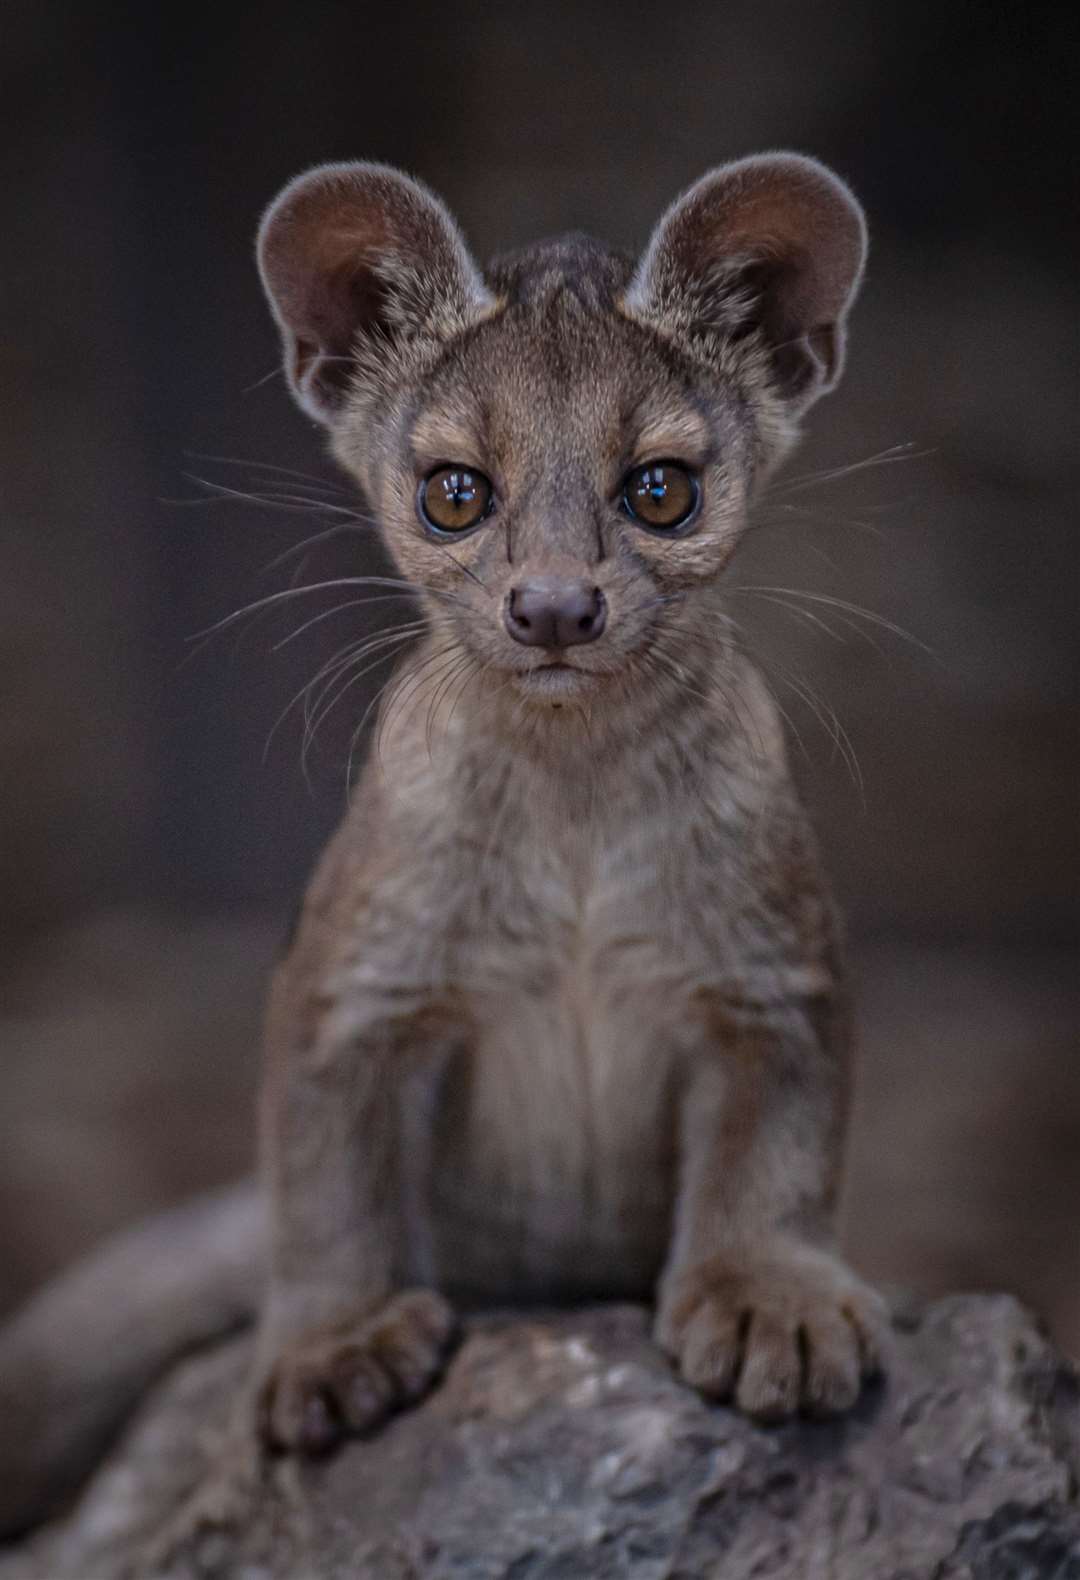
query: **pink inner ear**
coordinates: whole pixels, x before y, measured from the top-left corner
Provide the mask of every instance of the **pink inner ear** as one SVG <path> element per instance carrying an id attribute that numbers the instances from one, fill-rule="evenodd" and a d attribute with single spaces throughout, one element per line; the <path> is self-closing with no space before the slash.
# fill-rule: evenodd
<path id="1" fill-rule="evenodd" d="M 844 318 L 857 289 L 865 256 L 865 228 L 860 207 L 840 180 L 815 161 L 799 155 L 758 156 L 719 169 L 704 176 L 661 218 L 628 297 L 628 305 L 640 311 L 662 302 L 677 302 L 681 291 L 699 299 L 715 279 L 717 293 L 732 292 L 732 265 L 739 279 L 757 294 L 756 321 L 774 349 L 773 366 L 783 394 L 806 403 L 836 380 L 842 360 Z"/>
<path id="2" fill-rule="evenodd" d="M 351 314 L 351 277 L 358 272 L 366 254 L 378 250 L 384 226 L 346 225 L 341 203 L 332 191 L 300 193 L 294 201 L 270 212 L 260 240 L 260 260 L 265 284 L 280 321 L 297 337 L 323 347 L 350 338 L 345 329 Z"/>
<path id="3" fill-rule="evenodd" d="M 740 252 L 776 262 L 776 283 L 783 292 L 788 313 L 793 316 L 803 334 L 817 325 L 835 322 L 844 313 L 861 275 L 865 245 L 864 228 L 860 210 L 840 183 L 821 168 L 803 169 L 803 161 L 792 164 L 782 157 L 776 161 L 748 161 L 751 170 L 717 174 L 715 188 L 701 191 L 697 214 L 687 213 L 687 222 L 707 230 L 713 256 Z"/>
<path id="4" fill-rule="evenodd" d="M 378 295 L 374 280 L 369 288 L 361 258 L 355 257 L 323 270 L 317 263 L 308 275 L 289 281 L 275 299 L 286 340 L 286 365 L 291 384 L 316 416 L 336 408 L 348 389 L 354 339 L 358 329 L 373 316 Z"/>
<path id="5" fill-rule="evenodd" d="M 316 346 L 329 354 L 349 351 L 356 329 L 377 316 L 385 296 L 370 266 L 368 250 L 355 246 L 346 252 L 338 252 L 336 259 L 316 264 L 305 283 L 306 295 L 302 312 L 298 315 L 296 333 L 310 338 Z"/>
<path id="6" fill-rule="evenodd" d="M 452 219 L 436 198 L 411 179 L 385 166 L 357 164 L 320 167 L 290 184 L 269 209 L 260 230 L 258 250 L 262 278 L 285 341 L 286 365 L 294 391 L 305 407 L 321 420 L 330 421 L 342 402 L 357 336 L 378 326 L 389 331 L 388 301 L 390 293 L 381 266 L 392 259 L 405 260 L 418 278 L 432 282 L 432 301 L 460 320 L 489 298 Z"/>

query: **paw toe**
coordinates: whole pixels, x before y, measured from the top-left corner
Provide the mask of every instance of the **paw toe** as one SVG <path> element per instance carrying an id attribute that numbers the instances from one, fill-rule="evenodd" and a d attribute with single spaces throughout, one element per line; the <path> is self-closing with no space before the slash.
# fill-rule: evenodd
<path id="1" fill-rule="evenodd" d="M 388 1414 L 396 1402 L 396 1389 L 393 1379 L 375 1357 L 362 1350 L 357 1350 L 346 1356 L 336 1366 L 331 1387 L 343 1420 L 350 1431 L 358 1433 L 370 1430 Z"/>
<path id="2" fill-rule="evenodd" d="M 859 1346 L 855 1332 L 840 1312 L 827 1307 L 819 1310 L 806 1320 L 800 1330 L 804 1355 L 803 1405 L 813 1415 L 828 1415 L 846 1411 L 854 1405 L 860 1392 L 861 1378 Z"/>
<path id="3" fill-rule="evenodd" d="M 455 1328 L 455 1318 L 452 1309 L 442 1298 L 429 1291 L 415 1291 L 398 1298 L 373 1322 L 367 1337 L 367 1346 L 371 1355 L 389 1375 L 395 1392 L 405 1401 L 415 1400 L 425 1391 L 441 1367 L 444 1355 Z"/>
<path id="4" fill-rule="evenodd" d="M 846 1301 L 841 1310 L 855 1336 L 859 1360 L 860 1375 L 865 1379 L 878 1376 L 886 1363 L 892 1341 L 892 1329 L 889 1311 L 885 1301 L 874 1290 L 864 1290 L 859 1299 Z"/>
<path id="5" fill-rule="evenodd" d="M 763 1421 L 776 1421 L 788 1417 L 799 1408 L 801 1365 L 796 1335 L 782 1318 L 764 1309 L 758 1309 L 753 1314 L 747 1336 L 744 1361 L 736 1389 L 736 1403 L 746 1414 Z"/>
<path id="6" fill-rule="evenodd" d="M 289 1430 L 289 1435 L 304 1453 L 313 1456 L 325 1454 L 335 1446 L 341 1435 L 340 1424 L 326 1396 L 321 1391 L 308 1394 L 299 1410 L 297 1427 Z"/>
<path id="7" fill-rule="evenodd" d="M 329 1452 L 341 1437 L 341 1423 L 329 1393 L 314 1379 L 301 1372 L 282 1368 L 269 1378 L 263 1389 L 259 1407 L 260 1435 L 271 1449 L 278 1452 L 295 1451 L 314 1456 Z"/>
<path id="8" fill-rule="evenodd" d="M 684 1334 L 681 1348 L 680 1369 L 685 1381 L 707 1396 L 719 1400 L 729 1399 L 733 1394 L 742 1358 L 743 1338 L 746 1324 L 740 1313 L 709 1302 L 703 1304 L 691 1319 Z"/>

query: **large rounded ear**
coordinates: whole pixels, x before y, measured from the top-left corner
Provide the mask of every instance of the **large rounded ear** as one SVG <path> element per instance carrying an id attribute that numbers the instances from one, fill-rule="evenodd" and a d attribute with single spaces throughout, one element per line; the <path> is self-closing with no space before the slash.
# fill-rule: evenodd
<path id="1" fill-rule="evenodd" d="M 760 331 L 774 388 L 800 411 L 837 382 L 843 363 L 845 317 L 860 283 L 866 252 L 866 229 L 862 210 L 846 184 L 817 161 L 797 154 L 779 153 L 748 158 L 710 171 L 680 197 L 660 220 L 624 300 L 627 310 L 678 336 L 727 341 Z"/>
<path id="2" fill-rule="evenodd" d="M 386 165 L 356 163 L 323 165 L 293 180 L 268 208 L 258 233 L 257 256 L 262 280 L 283 339 L 286 374 L 298 402 L 317 420 L 332 426 L 344 406 L 358 361 L 415 336 L 450 338 L 491 308 L 492 300 L 454 222 L 442 203 L 419 183 Z"/>

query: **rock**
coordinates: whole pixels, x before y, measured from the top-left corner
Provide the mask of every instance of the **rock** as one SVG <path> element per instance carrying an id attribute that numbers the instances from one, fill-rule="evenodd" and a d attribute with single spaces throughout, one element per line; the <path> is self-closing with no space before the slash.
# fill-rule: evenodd
<path id="1" fill-rule="evenodd" d="M 846 1420 L 762 1428 L 687 1391 L 649 1340 L 647 1312 L 627 1305 L 553 1314 L 486 1316 L 472 1319 L 441 1387 L 374 1437 L 313 1465 L 280 1459 L 255 1471 L 230 1445 L 229 1416 L 248 1361 L 250 1340 L 233 1338 L 180 1363 L 156 1389 L 72 1512 L 0 1559 L 0 1580 L 411 1580 L 750 1580 L 1080 1580 L 1080 1392 L 1076 1376 L 1009 1296 L 956 1296 L 899 1322 L 889 1382 L 874 1386 Z"/>

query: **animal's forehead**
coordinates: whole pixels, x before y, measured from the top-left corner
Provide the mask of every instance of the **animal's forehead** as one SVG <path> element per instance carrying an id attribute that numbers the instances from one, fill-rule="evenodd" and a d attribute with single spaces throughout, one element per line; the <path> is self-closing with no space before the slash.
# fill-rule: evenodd
<path id="1" fill-rule="evenodd" d="M 581 291 L 575 280 L 550 271 L 525 294 L 516 296 L 464 343 L 431 383 L 413 426 L 412 443 L 419 460 L 451 459 L 510 470 L 529 468 L 550 456 L 575 457 L 589 470 L 662 454 L 703 461 L 710 445 L 710 424 L 693 389 L 664 356 L 651 335 L 621 316 L 614 302 Z"/>
<path id="2" fill-rule="evenodd" d="M 542 307 L 553 298 L 570 297 L 592 310 L 610 308 L 629 282 L 633 271 L 632 259 L 608 249 L 585 234 L 576 233 L 540 242 L 495 259 L 486 270 L 488 282 L 499 300 L 509 306 L 532 305 Z"/>

